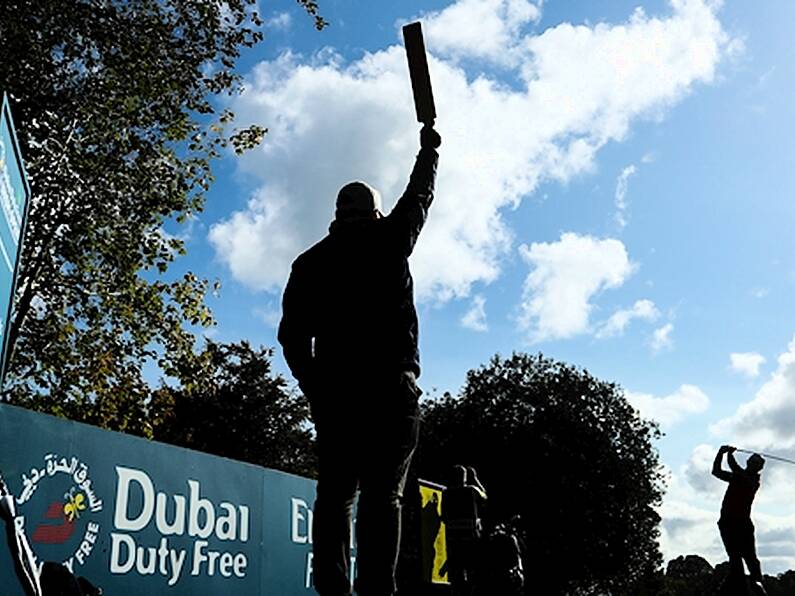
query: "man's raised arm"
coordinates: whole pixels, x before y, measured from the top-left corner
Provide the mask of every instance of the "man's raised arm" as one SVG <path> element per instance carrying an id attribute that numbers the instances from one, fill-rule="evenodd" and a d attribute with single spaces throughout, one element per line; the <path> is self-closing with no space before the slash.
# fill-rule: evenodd
<path id="1" fill-rule="evenodd" d="M 420 232 L 426 220 L 428 211 L 433 198 L 438 158 L 438 154 L 436 150 L 441 144 L 441 136 L 430 126 L 424 125 L 420 133 L 420 140 L 421 148 L 417 158 L 406 189 L 387 218 L 391 220 L 396 226 L 407 256 L 411 254 Z"/>
<path id="2" fill-rule="evenodd" d="M 745 471 L 736 461 L 734 454 L 736 448 L 731 446 L 727 446 L 727 462 L 732 472 L 737 473 L 744 473 Z"/>
<path id="3" fill-rule="evenodd" d="M 725 445 L 720 447 L 713 462 L 712 475 L 729 483 L 732 477 L 731 473 L 722 469 L 722 462 L 723 454 L 729 451 L 729 446 Z"/>

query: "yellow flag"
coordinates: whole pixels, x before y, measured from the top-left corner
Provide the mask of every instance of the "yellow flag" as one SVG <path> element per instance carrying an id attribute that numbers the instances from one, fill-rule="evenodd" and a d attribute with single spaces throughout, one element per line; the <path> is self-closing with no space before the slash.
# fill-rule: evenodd
<path id="1" fill-rule="evenodd" d="M 421 545 L 421 561 L 422 577 L 424 581 L 436 584 L 449 584 L 446 568 L 447 555 L 446 551 L 445 526 L 441 518 L 441 505 L 443 486 L 419 479 L 419 488 L 421 500 L 421 529 L 420 533 Z"/>

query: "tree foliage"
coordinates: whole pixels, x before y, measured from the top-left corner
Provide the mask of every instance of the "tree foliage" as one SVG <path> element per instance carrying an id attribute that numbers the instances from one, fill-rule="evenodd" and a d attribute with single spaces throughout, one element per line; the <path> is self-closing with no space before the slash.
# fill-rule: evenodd
<path id="1" fill-rule="evenodd" d="M 665 596 L 705 596 L 709 594 L 717 594 L 724 577 L 716 578 L 713 567 L 703 558 L 695 555 L 679 556 L 668 563 L 665 574 L 664 588 L 660 593 Z"/>
<path id="2" fill-rule="evenodd" d="M 256 44 L 263 36 L 254 0 L 10 0 L 4 3 L 0 39 L 5 58 L 0 63 L 0 89 L 9 93 L 33 194 L 10 333 L 12 356 L 5 395 L 12 401 L 111 428 L 149 435 L 152 431 L 140 405 L 150 393 L 142 373 L 147 362 L 155 363 L 165 374 L 175 376 L 195 357 L 191 326 L 208 326 L 214 322 L 204 300 L 209 283 L 189 272 L 180 277 L 164 275 L 175 258 L 185 252 L 184 241 L 163 232 L 164 222 L 187 219 L 202 210 L 205 194 L 212 182 L 211 162 L 227 144 L 239 152 L 258 143 L 267 130 L 259 126 L 235 131 L 231 112 L 217 113 L 211 100 L 217 95 L 239 91 L 240 79 L 233 69 L 242 50 Z M 297 0 L 324 27 L 316 3 Z"/>
<path id="3" fill-rule="evenodd" d="M 640 594 L 647 578 L 653 575 L 662 562 L 657 542 L 659 517 L 653 508 L 660 503 L 663 485 L 658 456 L 651 442 L 660 435 L 655 424 L 640 418 L 617 385 L 596 379 L 586 371 L 538 355 L 516 354 L 509 358 L 494 357 L 488 364 L 469 372 L 460 396 L 424 402 L 423 432 L 415 470 L 420 477 L 445 483 L 453 464 L 474 465 L 490 496 L 486 519 L 493 524 L 517 514 L 522 515 L 530 592 L 534 594 Z"/>
<path id="4" fill-rule="evenodd" d="M 733 591 L 727 583 L 729 576 L 729 565 L 727 561 L 720 563 L 713 568 L 709 562 L 697 555 L 678 556 L 669 562 L 663 578 L 663 586 L 659 592 L 659 596 L 723 596 Z M 763 585 L 768 596 L 790 596 L 795 593 L 795 571 L 787 571 L 775 576 L 763 575 Z"/>
<path id="5" fill-rule="evenodd" d="M 209 341 L 197 360 L 200 365 L 193 371 L 192 378 L 177 387 L 163 386 L 154 393 L 150 407 L 154 439 L 268 467 L 303 475 L 314 476 L 316 467 L 313 445 L 313 436 L 309 429 L 309 408 L 305 397 L 289 392 L 284 377 L 272 375 L 271 362 L 272 350 L 260 348 L 254 351 L 246 341 L 236 344 L 220 344 Z"/>

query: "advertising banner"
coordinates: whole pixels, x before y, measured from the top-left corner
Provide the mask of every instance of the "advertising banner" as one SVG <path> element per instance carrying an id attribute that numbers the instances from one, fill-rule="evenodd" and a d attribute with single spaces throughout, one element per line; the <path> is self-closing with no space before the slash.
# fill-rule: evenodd
<path id="1" fill-rule="evenodd" d="M 83 576 L 109 594 L 180 595 L 265 595 L 294 596 L 311 594 L 311 524 L 316 482 L 301 477 L 101 429 L 0 404 L 0 471 L 15 497 L 17 513 L 16 524 L 24 530 L 38 561 L 61 561 L 77 576 Z M 4 596 L 24 596 L 16 581 L 8 547 L 0 540 L 0 585 Z"/>
<path id="2" fill-rule="evenodd" d="M 27 210 L 30 194 L 23 163 L 16 137 L 8 101 L 4 93 L 0 113 L 0 336 L 2 340 L 0 347 L 0 382 L 5 371 L 7 338 L 12 301 L 15 286 L 19 251 L 25 227 Z"/>

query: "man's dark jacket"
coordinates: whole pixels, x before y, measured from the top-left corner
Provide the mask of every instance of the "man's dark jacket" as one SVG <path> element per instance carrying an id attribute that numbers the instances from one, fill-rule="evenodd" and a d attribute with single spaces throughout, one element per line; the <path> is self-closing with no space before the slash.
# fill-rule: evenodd
<path id="1" fill-rule="evenodd" d="M 283 314 L 278 335 L 288 365 L 304 391 L 310 393 L 314 382 L 329 375 L 353 380 L 362 375 L 378 375 L 391 372 L 412 371 L 419 377 L 418 324 L 413 298 L 413 283 L 408 262 L 432 201 L 438 155 L 432 148 L 422 148 L 418 155 L 407 188 L 389 215 L 379 219 L 335 220 L 332 224 L 328 235 L 295 259 L 283 298 Z"/>

